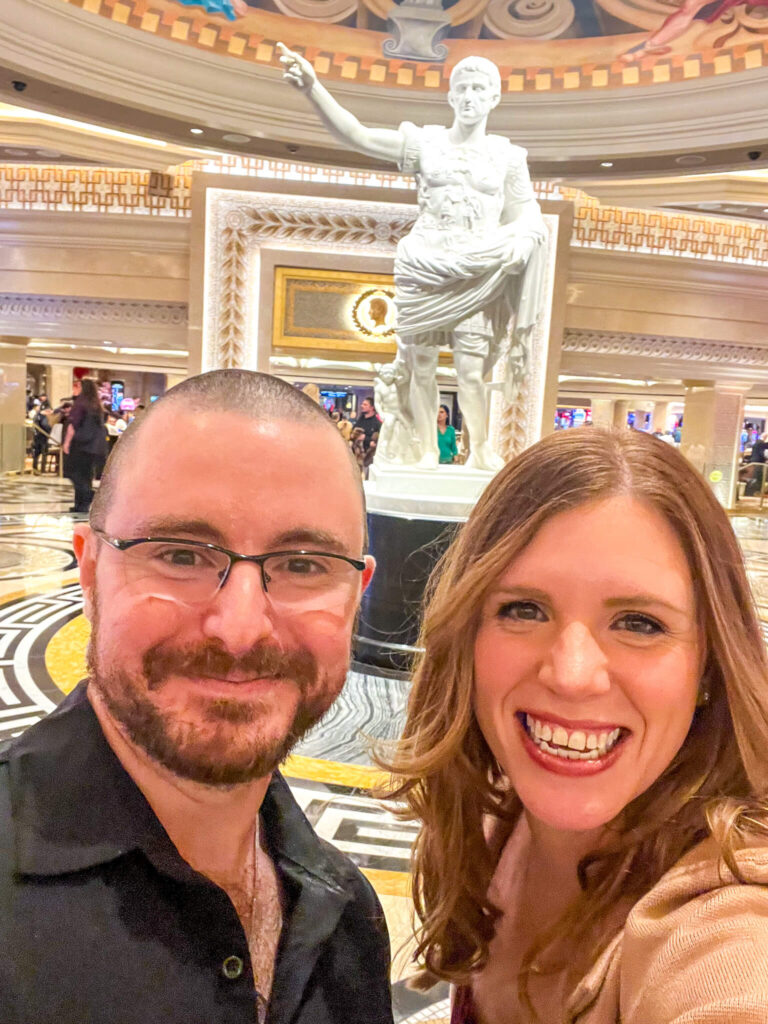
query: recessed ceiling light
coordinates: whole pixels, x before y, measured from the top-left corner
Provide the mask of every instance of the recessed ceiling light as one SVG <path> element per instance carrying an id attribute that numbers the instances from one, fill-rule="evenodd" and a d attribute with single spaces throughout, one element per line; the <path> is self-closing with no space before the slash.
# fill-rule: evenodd
<path id="1" fill-rule="evenodd" d="M 229 133 L 222 136 L 223 141 L 238 144 L 243 144 L 251 141 L 251 136 L 235 133 Z"/>
<path id="2" fill-rule="evenodd" d="M 204 129 L 197 127 L 193 128 L 189 128 L 191 129 L 189 130 L 191 134 L 199 135 L 203 134 Z"/>
<path id="3" fill-rule="evenodd" d="M 606 168 L 610 168 L 614 166 L 614 163 L 611 161 L 605 161 L 601 162 L 600 166 Z"/>
<path id="4" fill-rule="evenodd" d="M 37 155 L 42 157 L 53 158 L 58 158 L 62 156 L 61 152 L 51 149 L 45 149 L 41 148 L 36 150 Z"/>
<path id="5" fill-rule="evenodd" d="M 686 154 L 675 158 L 675 163 L 681 166 L 697 166 L 706 163 L 706 156 L 699 154 Z"/>

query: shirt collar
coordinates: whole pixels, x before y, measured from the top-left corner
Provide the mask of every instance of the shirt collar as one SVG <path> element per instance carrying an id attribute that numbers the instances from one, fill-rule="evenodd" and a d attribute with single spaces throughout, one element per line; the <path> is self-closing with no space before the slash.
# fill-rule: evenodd
<path id="1" fill-rule="evenodd" d="M 188 881 L 201 878 L 181 858 L 148 802 L 109 746 L 86 694 L 87 681 L 82 681 L 52 714 L 25 732 L 0 758 L 9 764 L 12 808 L 16 837 L 16 869 L 23 874 L 53 875 L 82 870 L 113 860 L 134 850 L 142 850 L 159 869 Z M 276 868 L 302 886 L 309 881 L 319 882 L 335 894 L 346 896 L 354 867 L 320 841 L 294 799 L 284 779 L 276 771 L 266 793 L 261 812 L 265 841 Z"/>
<path id="2" fill-rule="evenodd" d="M 145 798 L 120 763 L 105 738 L 86 694 L 86 683 L 82 681 L 52 714 L 30 729 L 6 751 L 3 759 L 9 763 L 11 799 L 16 838 L 17 871 L 29 874 L 53 875 L 86 869 L 141 848 L 163 860 L 182 861 Z"/>

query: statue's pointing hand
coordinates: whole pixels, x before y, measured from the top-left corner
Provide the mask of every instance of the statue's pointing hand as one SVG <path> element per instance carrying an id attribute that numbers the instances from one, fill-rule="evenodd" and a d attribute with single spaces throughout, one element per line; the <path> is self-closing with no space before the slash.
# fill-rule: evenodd
<path id="1" fill-rule="evenodd" d="M 315 71 L 309 61 L 299 54 L 288 49 L 282 42 L 278 42 L 277 47 L 280 54 L 280 62 L 283 66 L 283 78 L 289 82 L 303 93 L 309 93 L 317 79 Z"/>

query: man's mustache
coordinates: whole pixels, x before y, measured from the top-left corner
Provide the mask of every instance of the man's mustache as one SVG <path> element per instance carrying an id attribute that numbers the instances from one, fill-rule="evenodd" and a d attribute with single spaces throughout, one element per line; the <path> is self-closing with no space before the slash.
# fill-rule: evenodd
<path id="1" fill-rule="evenodd" d="M 147 650 L 143 657 L 143 671 L 150 690 L 158 689 L 169 676 L 200 678 L 286 679 L 295 683 L 304 694 L 317 681 L 317 663 L 313 654 L 307 649 L 283 650 L 269 644 L 256 645 L 244 655 L 233 656 L 221 644 L 210 642 L 204 645 L 182 648 L 160 644 Z"/>

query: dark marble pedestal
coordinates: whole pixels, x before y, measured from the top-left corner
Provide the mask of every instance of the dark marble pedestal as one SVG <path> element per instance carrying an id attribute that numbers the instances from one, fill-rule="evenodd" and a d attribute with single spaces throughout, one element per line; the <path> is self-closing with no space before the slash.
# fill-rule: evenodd
<path id="1" fill-rule="evenodd" d="M 411 516 L 401 513 L 368 512 L 369 552 L 376 558 L 377 568 L 371 584 L 363 597 L 354 643 L 356 661 L 379 668 L 407 671 L 416 652 L 421 610 L 425 587 L 432 568 L 443 553 L 461 522 Z"/>

